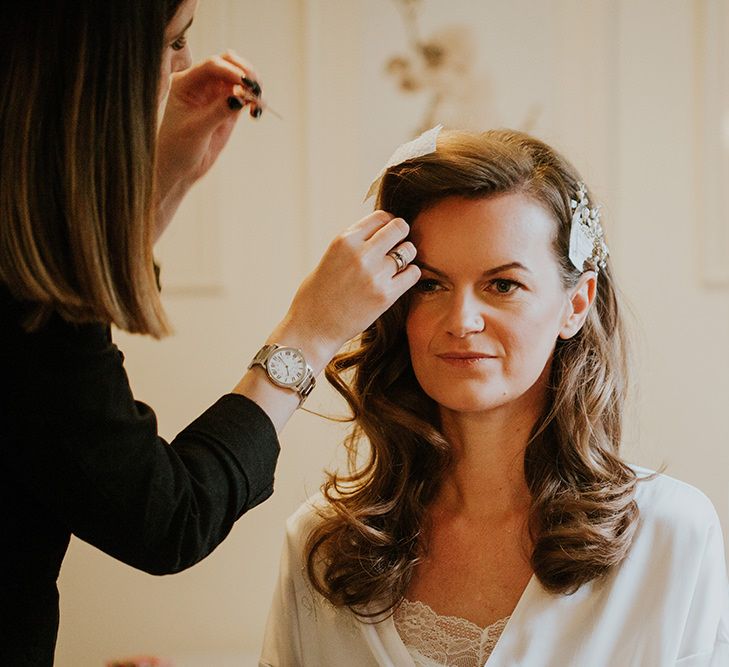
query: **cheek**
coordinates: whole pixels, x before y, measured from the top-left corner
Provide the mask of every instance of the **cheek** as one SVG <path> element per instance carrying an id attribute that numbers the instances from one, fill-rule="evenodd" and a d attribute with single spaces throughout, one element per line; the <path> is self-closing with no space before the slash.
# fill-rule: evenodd
<path id="1" fill-rule="evenodd" d="M 406 334 L 412 358 L 417 357 L 427 351 L 432 334 L 432 318 L 429 317 L 422 307 L 412 306 L 406 318 Z"/>
<path id="2" fill-rule="evenodd" d="M 172 65 L 172 58 L 169 49 L 165 49 L 162 59 L 160 75 L 159 97 L 161 102 L 168 94 L 171 81 Z"/>
<path id="3" fill-rule="evenodd" d="M 498 335 L 506 350 L 506 362 L 508 370 L 517 371 L 518 367 L 524 365 L 535 371 L 540 370 L 548 360 L 554 349 L 561 323 L 561 311 L 552 307 L 545 307 L 512 319 L 502 327 Z"/>
<path id="4" fill-rule="evenodd" d="M 185 45 L 185 47 L 178 51 L 173 51 L 170 61 L 170 72 L 179 72 L 189 68 L 192 63 L 192 54 L 189 45 Z"/>
<path id="5" fill-rule="evenodd" d="M 417 329 L 411 326 L 411 319 L 408 317 L 406 329 L 406 336 L 411 359 L 411 363 L 415 368 L 417 365 L 417 360 L 419 357 L 421 346 L 420 338 L 418 335 Z"/>
<path id="6" fill-rule="evenodd" d="M 406 320 L 406 336 L 408 343 L 411 366 L 420 385 L 425 388 L 427 394 L 427 387 L 430 383 L 427 378 L 430 376 L 429 369 L 429 357 L 428 352 L 432 338 L 430 325 L 427 317 L 424 317 L 422 311 L 416 309 L 411 310 Z"/>

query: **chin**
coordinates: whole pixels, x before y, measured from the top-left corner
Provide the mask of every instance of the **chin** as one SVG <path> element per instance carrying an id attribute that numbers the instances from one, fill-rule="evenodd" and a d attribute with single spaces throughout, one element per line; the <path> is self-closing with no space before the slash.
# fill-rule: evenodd
<path id="1" fill-rule="evenodd" d="M 502 407 L 510 402 L 514 399 L 508 394 L 504 392 L 495 396 L 493 392 L 486 392 L 482 390 L 477 392 L 450 392 L 446 395 L 441 395 L 441 392 L 428 393 L 433 400 L 441 407 L 454 412 L 471 413 L 484 412 Z"/>

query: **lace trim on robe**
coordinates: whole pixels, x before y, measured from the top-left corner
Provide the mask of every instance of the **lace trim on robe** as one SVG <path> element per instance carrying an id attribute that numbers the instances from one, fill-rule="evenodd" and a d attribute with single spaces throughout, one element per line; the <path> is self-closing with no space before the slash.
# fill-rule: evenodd
<path id="1" fill-rule="evenodd" d="M 452 616 L 440 616 L 429 606 L 419 601 L 412 602 L 405 599 L 393 614 L 396 628 L 417 667 L 482 667 L 491 654 L 510 617 L 500 619 L 486 628 L 482 628 L 468 620 Z"/>

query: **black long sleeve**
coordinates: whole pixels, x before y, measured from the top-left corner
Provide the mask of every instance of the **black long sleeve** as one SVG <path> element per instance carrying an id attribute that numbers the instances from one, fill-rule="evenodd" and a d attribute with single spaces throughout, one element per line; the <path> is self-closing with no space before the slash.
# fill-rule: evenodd
<path id="1" fill-rule="evenodd" d="M 279 446 L 275 430 L 267 415 L 253 402 L 239 395 L 225 395 L 167 444 L 158 434 L 155 415 L 149 407 L 134 400 L 123 365 L 123 355 L 113 344 L 107 327 L 99 325 L 72 325 L 55 316 L 38 333 L 26 334 L 19 325 L 21 306 L 0 289 L 0 475 L 0 502 L 6 518 L 0 555 L 0 665 L 51 665 L 58 621 L 57 576 L 71 533 L 136 568 L 156 574 L 177 572 L 203 559 L 226 537 L 236 519 L 271 495 Z"/>

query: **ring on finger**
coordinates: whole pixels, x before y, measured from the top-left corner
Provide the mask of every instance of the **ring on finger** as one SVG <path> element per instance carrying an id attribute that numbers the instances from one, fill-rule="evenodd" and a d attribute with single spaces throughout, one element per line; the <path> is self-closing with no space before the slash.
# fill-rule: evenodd
<path id="1" fill-rule="evenodd" d="M 396 275 L 402 271 L 406 268 L 408 263 L 404 257 L 401 251 L 394 249 L 386 253 L 396 262 Z"/>

